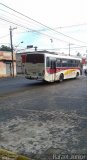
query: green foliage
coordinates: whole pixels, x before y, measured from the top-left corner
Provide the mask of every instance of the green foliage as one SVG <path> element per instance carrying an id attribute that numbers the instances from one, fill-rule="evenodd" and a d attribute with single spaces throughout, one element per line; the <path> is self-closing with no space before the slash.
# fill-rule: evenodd
<path id="1" fill-rule="evenodd" d="M 17 160 L 30 160 L 30 158 L 23 156 L 19 155 L 17 158 Z"/>
<path id="2" fill-rule="evenodd" d="M 3 45 L 0 47 L 0 51 L 11 51 L 11 48 L 7 46 Z"/>
<path id="3" fill-rule="evenodd" d="M 5 159 L 12 160 L 10 159 L 19 160 L 31 160 L 31 159 L 25 156 L 19 155 L 18 155 L 15 153 L 4 149 L 0 149 L 0 159 L 1 159 L 5 160 L 3 159 L 7 160 Z"/>

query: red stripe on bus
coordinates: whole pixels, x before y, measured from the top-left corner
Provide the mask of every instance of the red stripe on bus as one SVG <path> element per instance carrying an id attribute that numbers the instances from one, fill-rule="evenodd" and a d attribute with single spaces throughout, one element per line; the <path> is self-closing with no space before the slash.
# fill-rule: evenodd
<path id="1" fill-rule="evenodd" d="M 80 68 L 78 67 L 74 68 L 76 67 L 66 68 L 60 67 L 62 68 L 57 67 L 59 68 L 54 69 L 48 68 L 46 69 L 47 73 L 51 74 L 60 72 L 61 71 L 70 70 L 71 69 L 80 70 Z"/>

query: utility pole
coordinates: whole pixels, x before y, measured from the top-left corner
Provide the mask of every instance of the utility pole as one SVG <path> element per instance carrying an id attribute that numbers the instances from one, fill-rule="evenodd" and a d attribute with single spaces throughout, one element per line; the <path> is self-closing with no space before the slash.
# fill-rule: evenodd
<path id="1" fill-rule="evenodd" d="M 12 28 L 11 25 L 9 31 L 10 29 L 10 41 L 11 47 L 12 59 L 12 77 L 14 77 L 14 61 L 13 48 L 12 35 L 12 31 L 17 28 Z"/>
<path id="2" fill-rule="evenodd" d="M 69 43 L 69 57 L 71 53 L 70 54 L 71 50 L 71 45 L 75 45 L 73 43 Z"/>
<path id="3" fill-rule="evenodd" d="M 12 36 L 12 29 L 10 25 L 10 39 L 11 47 L 12 59 L 12 77 L 14 77 L 14 60 L 13 53 L 13 49 Z"/>

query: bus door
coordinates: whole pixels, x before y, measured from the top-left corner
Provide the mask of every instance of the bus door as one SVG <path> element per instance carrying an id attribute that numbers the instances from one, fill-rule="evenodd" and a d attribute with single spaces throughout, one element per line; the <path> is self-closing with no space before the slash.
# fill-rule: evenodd
<path id="1" fill-rule="evenodd" d="M 51 80 L 54 81 L 56 80 L 56 60 L 51 60 L 51 70 L 50 68 L 51 76 Z"/>

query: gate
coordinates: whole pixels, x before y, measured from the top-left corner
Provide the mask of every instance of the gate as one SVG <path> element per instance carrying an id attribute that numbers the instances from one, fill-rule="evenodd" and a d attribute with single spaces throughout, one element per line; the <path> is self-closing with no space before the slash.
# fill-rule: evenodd
<path id="1" fill-rule="evenodd" d="M 12 63 L 6 63 L 6 76 L 11 76 L 12 75 L 11 64 Z"/>

